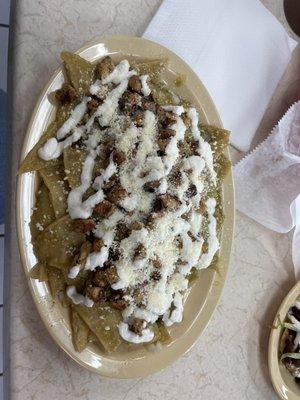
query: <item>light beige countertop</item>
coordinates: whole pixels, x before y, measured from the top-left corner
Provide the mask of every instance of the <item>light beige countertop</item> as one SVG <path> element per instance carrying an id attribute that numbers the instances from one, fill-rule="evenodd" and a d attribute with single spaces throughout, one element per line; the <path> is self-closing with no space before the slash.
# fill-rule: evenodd
<path id="1" fill-rule="evenodd" d="M 11 399 L 16 400 L 94 400 L 129 400 L 172 399 L 189 400 L 198 399 L 217 400 L 226 399 L 237 400 L 250 399 L 265 400 L 276 399 L 276 395 L 271 386 L 268 374 L 267 350 L 270 327 L 279 304 L 295 281 L 291 256 L 291 234 L 281 235 L 268 230 L 237 212 L 235 240 L 230 270 L 221 301 L 207 329 L 192 349 L 166 370 L 144 379 L 120 381 L 104 378 L 90 373 L 77 365 L 56 346 L 44 327 L 32 301 L 18 255 L 13 217 L 12 219 L 11 254 L 12 281 L 11 304 Z M 12 176 L 15 176 L 22 141 L 30 116 L 39 93 L 59 63 L 60 50 L 76 50 L 86 42 L 98 36 L 117 34 L 141 35 L 161 1 L 157 0 L 66 0 L 19 0 L 15 10 L 13 58 L 13 68 Z M 299 70 L 300 58 L 298 49 L 294 55 L 294 60 L 280 85 L 259 129 L 259 137 L 264 136 L 293 100 L 299 87 Z M 263 0 L 280 20 L 284 19 L 280 0 Z M 234 152 L 234 160 L 242 156 Z M 16 182 L 13 178 L 13 195 Z"/>

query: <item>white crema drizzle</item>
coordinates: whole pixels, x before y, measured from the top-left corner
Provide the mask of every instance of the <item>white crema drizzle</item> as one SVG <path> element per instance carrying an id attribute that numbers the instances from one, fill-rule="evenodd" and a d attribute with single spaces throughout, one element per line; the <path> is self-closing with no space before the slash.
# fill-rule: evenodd
<path id="1" fill-rule="evenodd" d="M 68 286 L 66 290 L 67 296 L 71 299 L 74 304 L 79 305 L 83 305 L 87 307 L 92 307 L 94 303 L 91 299 L 78 293 L 75 286 Z"/>
<path id="2" fill-rule="evenodd" d="M 151 94 L 151 90 L 149 86 L 147 80 L 148 82 L 149 76 L 147 75 L 142 75 L 141 77 L 140 75 L 140 80 L 142 85 L 142 89 L 141 90 L 144 96 L 149 96 Z"/>
<path id="3" fill-rule="evenodd" d="M 191 130 L 194 137 L 194 139 L 199 141 L 199 153 L 204 160 L 209 171 L 211 175 L 214 185 L 216 185 L 216 181 L 217 175 L 214 169 L 213 162 L 213 153 L 210 145 L 207 141 L 206 143 L 201 136 L 200 131 L 198 126 L 199 122 L 199 119 L 198 114 L 195 108 L 190 108 L 187 113 L 189 117 L 191 120 Z"/>

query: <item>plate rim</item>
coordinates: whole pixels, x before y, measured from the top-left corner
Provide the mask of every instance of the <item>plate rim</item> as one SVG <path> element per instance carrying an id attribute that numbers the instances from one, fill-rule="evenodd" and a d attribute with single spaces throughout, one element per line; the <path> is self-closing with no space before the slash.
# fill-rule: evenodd
<path id="1" fill-rule="evenodd" d="M 113 369 L 110 371 L 104 371 L 100 368 L 96 368 L 82 361 L 75 350 L 71 351 L 67 349 L 65 343 L 54 333 L 49 324 L 49 320 L 46 314 L 42 312 L 41 306 L 35 293 L 31 280 L 27 275 L 25 252 L 22 242 L 22 224 L 20 211 L 22 191 L 22 175 L 18 175 L 17 180 L 16 213 L 18 245 L 22 264 L 26 279 L 30 289 L 31 294 L 38 312 L 47 330 L 58 346 L 72 358 L 76 362 L 88 370 L 106 377 L 126 379 L 131 378 L 144 377 L 159 371 L 165 368 L 182 356 L 193 347 L 203 333 L 212 317 L 215 310 L 218 305 L 228 273 L 233 242 L 235 221 L 235 208 L 234 185 L 232 171 L 231 167 L 227 177 L 226 191 L 227 189 L 230 200 L 230 216 L 227 221 L 228 225 L 226 235 L 226 240 L 228 248 L 228 261 L 223 267 L 223 274 L 218 286 L 214 288 L 214 300 L 212 304 L 208 304 L 206 314 L 204 325 L 198 329 L 194 338 L 190 340 L 190 343 L 185 345 L 183 351 L 177 351 L 175 355 L 161 366 L 157 367 L 151 367 L 146 371 L 124 375 L 121 375 Z M 221 120 L 214 103 L 210 95 L 201 80 L 186 62 L 170 50 L 163 46 L 153 41 L 146 39 L 133 36 L 120 35 L 99 37 L 89 42 L 73 53 L 80 54 L 102 43 L 106 45 L 111 41 L 116 41 L 149 42 L 184 66 L 194 78 L 196 83 L 200 85 L 209 103 L 210 113 L 215 125 L 223 127 Z M 30 138 L 33 125 L 40 106 L 55 79 L 62 69 L 60 66 L 54 72 L 46 84 L 38 98 L 30 118 L 23 141 L 20 157 L 20 162 L 28 152 L 27 148 Z M 226 149 L 226 155 L 231 161 L 229 149 Z M 199 317 L 195 317 L 195 325 Z M 106 358 L 104 359 L 112 361 Z"/>

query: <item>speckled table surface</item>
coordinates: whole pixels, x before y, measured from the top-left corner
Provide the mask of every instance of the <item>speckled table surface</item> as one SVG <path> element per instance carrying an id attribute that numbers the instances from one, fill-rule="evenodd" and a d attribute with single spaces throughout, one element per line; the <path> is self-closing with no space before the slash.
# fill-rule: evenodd
<path id="1" fill-rule="evenodd" d="M 221 301 L 208 327 L 193 349 L 164 371 L 144 379 L 121 381 L 101 378 L 84 370 L 77 365 L 57 347 L 46 331 L 35 308 L 25 280 L 17 250 L 14 221 L 11 228 L 11 259 L 12 279 L 11 312 L 11 395 L 12 400 L 77 399 L 83 400 L 102 399 L 124 400 L 151 399 L 230 399 L 234 400 L 249 399 L 269 400 L 277 398 L 269 380 L 267 362 L 267 349 L 270 326 L 280 302 L 294 283 L 293 267 L 291 257 L 291 234 L 282 235 L 272 232 L 237 212 L 235 240 L 230 270 Z M 38 95 L 59 62 L 59 53 L 62 49 L 75 50 L 89 40 L 99 36 L 115 34 L 141 35 L 162 0 L 144 0 L 112 1 L 98 0 L 47 1 L 19 0 L 16 6 L 14 26 L 13 65 L 12 177 L 15 175 L 24 132 Z M 299 93 L 299 72 L 300 57 L 297 49 L 292 63 L 277 90 L 258 131 L 256 142 L 268 131 Z M 284 23 L 281 0 L 263 0 L 264 4 Z M 242 156 L 233 151 L 234 160 Z M 13 194 L 15 185 L 13 180 Z"/>

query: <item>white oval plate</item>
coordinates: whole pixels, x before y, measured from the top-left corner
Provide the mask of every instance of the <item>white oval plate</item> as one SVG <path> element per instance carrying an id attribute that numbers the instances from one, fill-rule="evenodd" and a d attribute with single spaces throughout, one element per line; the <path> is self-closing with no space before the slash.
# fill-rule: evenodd
<path id="1" fill-rule="evenodd" d="M 221 265 L 218 273 L 212 269 L 201 271 L 200 277 L 194 285 L 186 299 L 183 322 L 173 326 L 170 330 L 172 341 L 169 345 L 165 346 L 158 352 L 150 352 L 141 347 L 131 350 L 122 349 L 112 355 L 103 354 L 98 347 L 91 345 L 81 353 L 76 352 L 73 347 L 68 313 L 58 303 L 53 301 L 47 284 L 29 278 L 29 271 L 37 261 L 32 249 L 30 229 L 28 225 L 35 200 L 35 193 L 37 182 L 37 177 L 35 173 L 24 174 L 18 178 L 17 203 L 17 223 L 20 254 L 31 292 L 41 317 L 49 332 L 60 347 L 78 363 L 88 369 L 103 375 L 118 378 L 128 378 L 144 376 L 159 370 L 171 363 L 188 350 L 196 341 L 206 326 L 219 300 L 226 276 L 229 263 L 232 241 L 234 222 L 234 194 L 232 176 L 231 171 L 223 183 L 225 221 L 221 243 L 220 254 Z M 133 57 L 150 58 L 167 57 L 169 61 L 169 67 L 164 76 L 170 87 L 189 99 L 198 109 L 201 121 L 221 126 L 221 122 L 212 100 L 201 82 L 192 70 L 177 56 L 167 49 L 153 42 L 143 39 L 123 36 L 117 37 L 102 38 L 91 43 L 76 52 L 88 60 L 94 62 L 103 56 L 103 43 L 112 57 L 119 58 L 129 58 Z M 35 108 L 27 130 L 23 146 L 22 159 L 36 143 L 55 113 L 55 109 L 48 99 L 48 94 L 60 87 L 63 81 L 63 75 L 61 69 L 56 71 L 42 93 Z M 186 75 L 186 83 L 179 89 L 174 87 L 174 79 L 177 73 Z"/>

